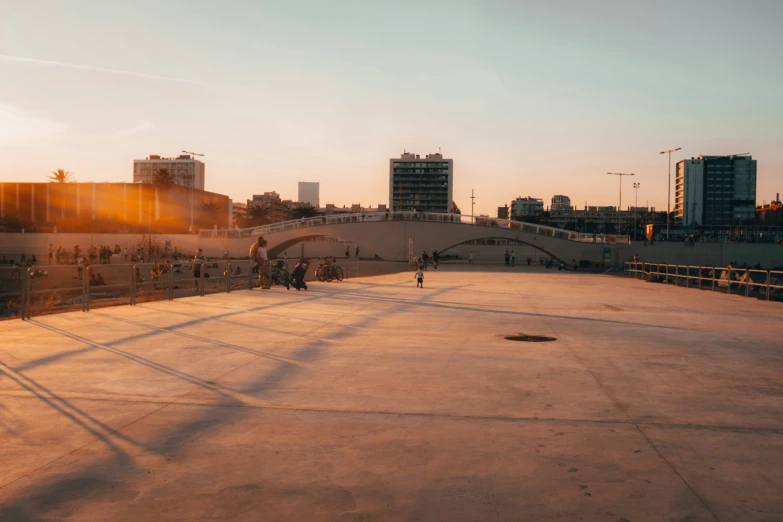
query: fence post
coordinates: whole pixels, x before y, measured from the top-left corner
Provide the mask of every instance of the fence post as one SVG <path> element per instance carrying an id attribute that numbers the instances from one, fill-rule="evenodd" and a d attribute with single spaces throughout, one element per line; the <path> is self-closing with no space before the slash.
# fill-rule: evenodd
<path id="1" fill-rule="evenodd" d="M 251 258 L 249 262 L 248 279 L 248 290 L 252 290 L 253 288 L 253 261 Z"/>
<path id="2" fill-rule="evenodd" d="M 727 270 L 727 294 L 731 294 L 731 270 Z"/>
<path id="3" fill-rule="evenodd" d="M 228 261 L 226 267 L 226 275 L 225 279 L 226 287 L 226 293 L 230 293 L 231 285 L 232 270 L 231 269 L 231 261 Z"/>
<path id="4" fill-rule="evenodd" d="M 20 270 L 19 274 L 21 295 L 20 296 L 20 304 L 22 315 L 22 320 L 30 319 L 29 313 L 30 291 L 30 286 L 28 280 L 28 272 Z"/>
<path id="5" fill-rule="evenodd" d="M 204 288 L 205 286 L 204 281 L 204 277 L 206 269 L 206 263 L 202 262 L 200 262 L 199 283 L 199 292 L 197 292 L 198 295 L 203 296 L 205 295 Z"/>
<path id="6" fill-rule="evenodd" d="M 767 270 L 766 291 L 766 300 L 769 301 L 770 299 L 770 293 L 771 275 L 771 271 Z"/>
<path id="7" fill-rule="evenodd" d="M 710 267 L 713 269 L 711 270 L 712 276 L 712 287 L 711 289 L 714 293 L 715 289 L 715 267 Z"/>
<path id="8" fill-rule="evenodd" d="M 746 277 L 746 291 L 745 293 L 746 297 L 749 297 L 751 278 L 750 274 L 749 269 L 746 269 L 745 273 Z"/>
<path id="9" fill-rule="evenodd" d="M 686 272 L 685 276 L 686 288 L 689 288 L 690 274 L 690 267 L 691 266 L 687 265 L 685 267 Z"/>
<path id="10" fill-rule="evenodd" d="M 85 312 L 90 310 L 90 285 L 89 287 L 90 279 L 90 270 L 93 268 L 89 264 L 86 271 L 87 277 L 83 279 L 82 284 L 83 285 L 82 292 L 82 296 L 83 300 L 82 305 L 82 311 Z"/>
<path id="11" fill-rule="evenodd" d="M 168 269 L 167 273 L 168 277 L 168 300 L 170 301 L 174 299 L 173 274 L 174 271 L 173 264 L 169 263 L 168 265 Z"/>
<path id="12" fill-rule="evenodd" d="M 136 265 L 130 265 L 130 303 L 129 301 L 130 306 L 134 306 L 136 299 L 136 275 L 135 277 L 136 269 Z"/>

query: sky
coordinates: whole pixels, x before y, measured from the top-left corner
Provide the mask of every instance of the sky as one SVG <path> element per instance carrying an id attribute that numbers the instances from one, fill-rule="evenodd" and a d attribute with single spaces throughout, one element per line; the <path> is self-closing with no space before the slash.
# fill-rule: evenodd
<path id="1" fill-rule="evenodd" d="M 639 182 L 638 203 L 666 209 L 668 161 L 660 150 L 682 147 L 672 161 L 699 155 L 751 153 L 758 162 L 757 200 L 770 202 L 783 186 L 783 2 L 706 0 L 639 2 L 616 1 L 402 0 L 176 1 L 0 0 L 0 181 L 45 181 L 48 173 L 61 167 L 74 173 L 78 181 L 132 181 L 132 161 L 153 154 L 175 156 L 183 149 L 206 154 L 206 189 L 243 201 L 254 194 L 275 190 L 285 199 L 297 199 L 297 181 L 319 181 L 322 204 L 374 206 L 388 201 L 389 160 L 406 150 L 423 155 L 440 150 L 454 161 L 454 198 L 463 211 L 469 211 L 471 190 L 475 190 L 476 213 L 495 215 L 496 209 L 517 196 L 541 197 L 548 204 L 553 194 L 569 195 L 576 206 L 618 204 L 618 178 L 606 172 L 635 173 L 623 182 L 623 207 L 635 202 L 632 182 Z"/>

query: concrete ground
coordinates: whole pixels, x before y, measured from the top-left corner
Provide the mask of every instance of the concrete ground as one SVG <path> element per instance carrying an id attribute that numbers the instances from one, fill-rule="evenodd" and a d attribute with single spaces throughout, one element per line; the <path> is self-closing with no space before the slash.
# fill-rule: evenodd
<path id="1" fill-rule="evenodd" d="M 312 521 L 781 521 L 783 510 L 783 304 L 605 276 L 540 270 L 453 266 L 426 273 L 424 289 L 417 289 L 410 273 L 310 285 L 309 292 L 257 290 L 62 314 L 0 324 L 0 521 L 137 521 L 141 520 Z M 520 333 L 556 337 L 554 343 L 507 342 L 503 337 Z"/>

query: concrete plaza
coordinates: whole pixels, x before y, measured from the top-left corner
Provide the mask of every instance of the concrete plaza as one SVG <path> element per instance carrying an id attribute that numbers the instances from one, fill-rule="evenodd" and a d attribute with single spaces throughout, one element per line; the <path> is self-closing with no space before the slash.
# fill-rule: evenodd
<path id="1" fill-rule="evenodd" d="M 309 292 L 256 290 L 48 316 L 0 323 L 0 521 L 138 521 L 142 520 L 309 521 L 766 521 L 783 521 L 783 304 L 614 277 L 529 268 L 446 267 L 425 273 L 425 289 L 416 289 L 412 272 L 311 285 Z M 504 336 L 523 334 L 555 337 L 555 342 L 510 342 Z"/>

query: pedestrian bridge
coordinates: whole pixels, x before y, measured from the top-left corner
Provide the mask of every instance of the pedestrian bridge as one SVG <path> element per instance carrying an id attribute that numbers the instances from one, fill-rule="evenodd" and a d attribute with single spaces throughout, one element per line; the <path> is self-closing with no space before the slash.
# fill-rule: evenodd
<path id="1" fill-rule="evenodd" d="M 541 250 L 555 259 L 569 263 L 572 259 L 581 260 L 600 261 L 604 259 L 605 248 L 628 243 L 628 237 L 585 234 L 547 226 L 502 219 L 454 214 L 406 212 L 379 212 L 324 216 L 283 222 L 247 229 L 209 230 L 200 232 L 200 244 L 212 248 L 246 249 L 253 238 L 262 235 L 268 242 L 268 250 L 271 257 L 303 241 L 318 237 L 334 237 L 353 242 L 360 247 L 362 257 L 378 257 L 384 260 L 405 261 L 423 250 L 441 252 L 471 240 L 490 238 L 513 239 Z"/>

